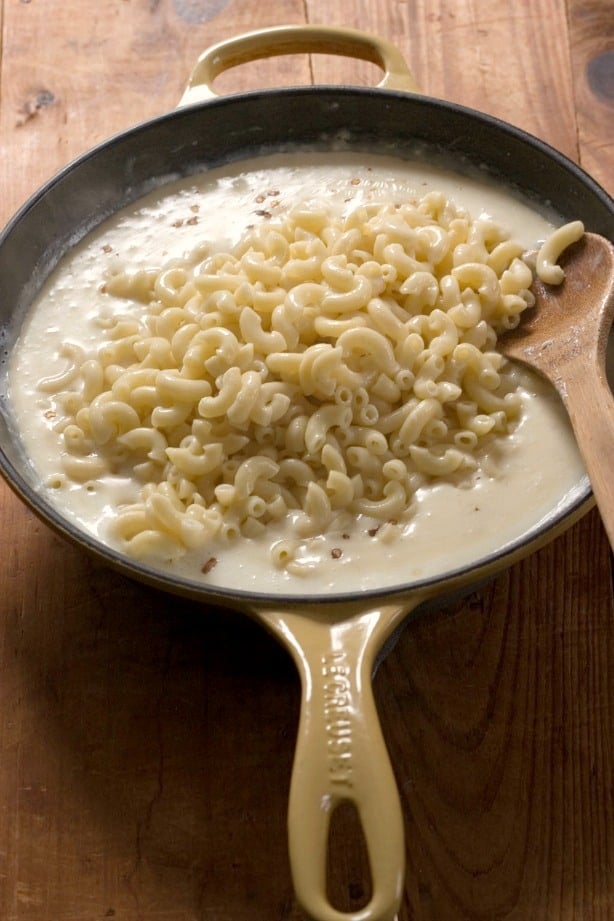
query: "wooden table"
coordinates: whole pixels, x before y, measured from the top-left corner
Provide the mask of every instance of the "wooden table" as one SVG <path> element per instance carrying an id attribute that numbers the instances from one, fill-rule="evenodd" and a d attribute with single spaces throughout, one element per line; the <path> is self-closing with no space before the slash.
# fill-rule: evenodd
<path id="1" fill-rule="evenodd" d="M 286 805 L 298 708 L 298 681 L 288 656 L 249 619 L 157 594 L 108 571 L 49 533 L 3 485 L 0 491 L 0 753 L 0 920 L 13 921 L 287 921 L 301 918 L 292 893 L 286 849 Z M 614 631 L 610 549 L 594 511 L 563 536 L 464 601 L 409 625 L 375 679 L 376 696 L 401 791 L 407 834 L 407 879 L 400 921 L 558 921 L 614 919 Z M 397 42 L 426 92 L 480 108 L 530 130 L 578 161 L 612 192 L 614 19 L 610 0 L 518 0 L 351 3 L 347 0 L 260 0 L 1 0 L 3 36 L 0 78 L 0 219 L 3 223 L 29 194 L 71 158 L 114 132 L 175 106 L 197 53 L 216 40 L 251 28 L 308 21 L 363 27 Z M 345 59 L 291 57 L 236 69 L 219 80 L 221 91 L 288 82 L 376 82 L 376 68 Z M 360 903 L 365 881 L 350 825 L 337 829 L 337 898 L 348 909 Z"/>

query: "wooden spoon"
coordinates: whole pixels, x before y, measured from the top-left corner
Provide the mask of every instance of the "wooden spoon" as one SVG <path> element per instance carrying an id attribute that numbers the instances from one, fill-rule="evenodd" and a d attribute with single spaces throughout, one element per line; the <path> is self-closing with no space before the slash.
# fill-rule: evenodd
<path id="1" fill-rule="evenodd" d="M 614 398 L 606 377 L 606 348 L 614 314 L 614 248 L 610 241 L 596 234 L 586 233 L 579 241 L 568 248 L 560 260 L 566 277 L 560 285 L 552 286 L 536 280 L 532 287 L 537 303 L 522 316 L 519 327 L 502 335 L 499 340 L 500 348 L 508 357 L 522 361 L 544 375 L 556 387 L 568 413 L 610 543 L 614 548 Z"/>

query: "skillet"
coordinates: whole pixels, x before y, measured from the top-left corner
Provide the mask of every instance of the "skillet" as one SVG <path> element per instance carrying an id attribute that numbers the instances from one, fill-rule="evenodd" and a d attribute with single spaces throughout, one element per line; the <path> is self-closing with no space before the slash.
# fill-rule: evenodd
<path id="1" fill-rule="evenodd" d="M 197 62 L 178 110 L 141 124 L 86 153 L 41 188 L 14 217 L 0 237 L 0 340 L 3 384 L 0 390 L 0 469 L 12 488 L 49 526 L 114 568 L 161 590 L 243 610 L 273 632 L 291 652 L 302 678 L 302 704 L 288 815 L 290 861 L 297 898 L 310 917 L 322 921 L 393 921 L 400 905 L 404 870 L 403 820 L 394 775 L 380 730 L 370 680 L 377 660 L 411 611 L 468 590 L 560 534 L 583 514 L 593 502 L 585 476 L 558 503 L 546 520 L 508 544 L 456 571 L 442 566 L 436 577 L 380 590 L 312 597 L 302 594 L 273 595 L 205 585 L 170 575 L 131 560 L 75 527 L 46 497 L 24 453 L 6 387 L 8 358 L 33 298 L 63 255 L 104 219 L 151 190 L 181 176 L 266 154 L 301 148 L 328 150 L 342 139 L 349 149 L 408 158 L 444 157 L 459 171 L 475 168 L 539 204 L 547 203 L 566 220 L 581 219 L 587 229 L 610 238 L 614 236 L 614 202 L 592 179 L 570 160 L 532 136 L 487 115 L 420 94 L 397 49 L 381 39 L 354 31 L 316 27 L 285 27 L 241 36 L 208 49 Z M 294 51 L 339 53 L 375 61 L 386 73 L 377 89 L 317 86 L 253 92 L 217 99 L 211 85 L 220 71 L 249 59 Z M 337 911 L 326 896 L 326 851 L 330 818 L 336 804 L 351 801 L 359 814 L 368 847 L 373 896 L 367 906 L 350 914 Z"/>

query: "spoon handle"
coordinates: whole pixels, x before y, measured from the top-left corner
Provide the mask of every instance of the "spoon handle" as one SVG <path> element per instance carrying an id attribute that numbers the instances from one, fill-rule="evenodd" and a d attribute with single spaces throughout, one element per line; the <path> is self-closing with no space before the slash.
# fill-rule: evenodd
<path id="1" fill-rule="evenodd" d="M 575 369 L 558 388 L 568 413 L 591 484 L 593 492 L 610 544 L 614 549 L 614 398 L 603 368 L 590 362 L 579 359 Z"/>

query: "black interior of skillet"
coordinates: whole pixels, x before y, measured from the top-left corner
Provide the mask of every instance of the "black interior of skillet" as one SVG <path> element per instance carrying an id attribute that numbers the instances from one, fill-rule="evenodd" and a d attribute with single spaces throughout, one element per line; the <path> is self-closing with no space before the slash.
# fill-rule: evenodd
<path id="1" fill-rule="evenodd" d="M 0 364 L 5 367 L 22 319 L 45 278 L 65 252 L 103 219 L 162 183 L 205 168 L 270 153 L 307 146 L 323 149 L 339 146 L 408 158 L 425 157 L 462 170 L 470 166 L 522 192 L 543 206 L 554 208 L 564 219 L 583 219 L 586 229 L 614 239 L 614 203 L 598 185 L 568 159 L 529 135 L 497 120 L 450 103 L 405 93 L 355 88 L 308 87 L 236 95 L 180 109 L 136 127 L 90 151 L 56 176 L 27 202 L 0 237 Z M 16 490 L 51 524 L 95 550 L 101 548 L 64 521 L 38 494 L 36 479 L 26 463 L 11 421 L 4 387 L 0 391 L 0 465 Z M 587 489 L 557 512 L 557 519 L 572 513 L 586 498 Z M 104 551 L 110 562 L 124 563 L 120 555 Z M 240 592 L 228 592 L 231 598 L 240 598 Z"/>

